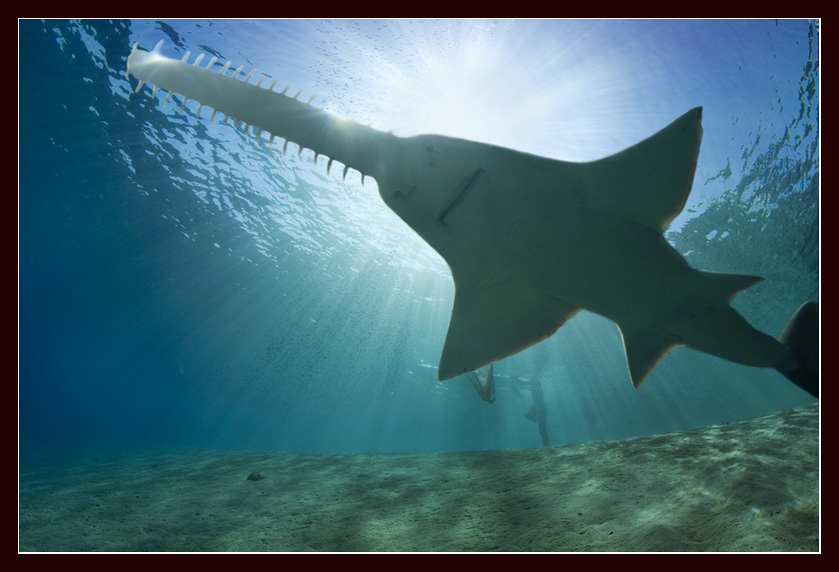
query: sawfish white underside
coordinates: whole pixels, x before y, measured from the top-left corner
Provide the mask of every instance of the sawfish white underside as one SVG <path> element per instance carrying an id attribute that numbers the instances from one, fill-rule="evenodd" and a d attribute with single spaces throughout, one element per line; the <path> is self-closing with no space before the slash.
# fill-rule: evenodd
<path id="1" fill-rule="evenodd" d="M 273 90 L 274 83 L 253 72 L 238 80 L 241 68 L 228 76 L 228 64 L 214 72 L 214 60 L 201 67 L 199 57 L 192 65 L 163 57 L 157 48 L 150 53 L 135 48 L 128 60 L 128 73 L 147 84 L 199 103 L 199 111 L 207 107 L 265 136 L 293 142 L 328 159 L 327 169 L 336 161 L 376 180 L 383 201 L 444 257 L 450 267 L 456 288 L 451 320 L 438 371 L 439 379 L 449 379 L 518 352 L 549 336 L 582 308 L 615 320 L 621 331 L 631 380 L 637 388 L 670 350 L 682 344 L 741 364 L 775 368 L 785 374 L 797 367 L 796 358 L 777 340 L 752 328 L 729 304 L 735 294 L 759 281 L 759 277 L 712 273 L 694 269 L 664 240 L 662 232 L 683 208 L 691 188 L 702 136 L 702 108 L 692 109 L 654 135 L 615 155 L 587 163 L 562 162 L 495 146 L 435 135 L 401 138 L 350 121 Z"/>

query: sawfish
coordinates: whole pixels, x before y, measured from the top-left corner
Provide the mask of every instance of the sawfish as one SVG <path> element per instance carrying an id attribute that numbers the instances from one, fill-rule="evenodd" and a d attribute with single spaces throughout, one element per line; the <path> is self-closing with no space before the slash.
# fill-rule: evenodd
<path id="1" fill-rule="evenodd" d="M 775 369 L 806 391 L 818 397 L 819 377 L 819 304 L 805 301 L 777 338 L 756 330 L 729 304 L 737 293 L 759 282 L 761 277 L 710 272 L 694 268 L 665 240 L 663 232 L 682 210 L 690 193 L 702 138 L 702 107 L 693 108 L 653 135 L 616 154 L 590 162 L 565 162 L 483 143 L 434 134 L 402 137 L 346 119 L 287 94 L 254 70 L 244 75 L 242 65 L 231 72 L 230 61 L 215 71 L 216 57 L 202 66 L 203 54 L 188 64 L 189 52 L 180 60 L 165 58 L 160 43 L 150 53 L 135 46 L 127 60 L 127 73 L 138 80 L 137 92 L 145 83 L 168 92 L 164 105 L 175 95 L 198 104 L 197 115 L 205 108 L 212 110 L 210 121 L 219 113 L 259 139 L 282 139 L 284 153 L 289 143 L 314 151 L 314 163 L 323 156 L 328 172 L 336 161 L 343 166 L 344 178 L 350 168 L 374 179 L 383 202 L 444 258 L 455 283 L 455 300 L 437 372 L 440 380 L 453 378 L 514 354 L 546 338 L 583 308 L 616 322 L 622 337 L 630 380 L 637 389 L 670 351 L 682 345 L 741 364 Z"/>

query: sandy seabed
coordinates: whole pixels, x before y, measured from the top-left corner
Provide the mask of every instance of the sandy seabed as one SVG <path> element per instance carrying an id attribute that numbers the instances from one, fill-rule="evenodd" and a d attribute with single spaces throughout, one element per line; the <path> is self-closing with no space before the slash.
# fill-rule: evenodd
<path id="1" fill-rule="evenodd" d="M 400 454 L 310 454 L 203 451 L 178 452 L 24 472 L 19 475 L 19 551 L 24 552 L 102 551 L 125 552 L 285 551 L 359 552 L 626 551 L 819 551 L 819 407 L 815 404 L 759 418 L 662 435 L 561 446 L 483 452 Z M 254 472 L 262 476 L 258 481 L 247 479 Z"/>

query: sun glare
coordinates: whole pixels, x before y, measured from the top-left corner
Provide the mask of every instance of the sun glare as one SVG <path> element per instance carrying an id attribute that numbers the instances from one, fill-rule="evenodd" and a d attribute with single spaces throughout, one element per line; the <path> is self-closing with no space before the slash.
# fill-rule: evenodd
<path id="1" fill-rule="evenodd" d="M 404 135 L 434 133 L 500 145 L 538 154 L 571 160 L 597 159 L 600 134 L 591 120 L 593 109 L 614 109 L 619 106 L 621 78 L 625 73 L 613 58 L 592 59 L 587 46 L 592 39 L 571 24 L 558 22 L 554 26 L 570 26 L 546 45 L 543 33 L 538 43 L 523 33 L 520 22 L 513 34 L 507 22 L 449 21 L 438 25 L 460 27 L 456 32 L 457 42 L 451 42 L 451 30 L 436 34 L 430 22 L 421 30 L 406 30 L 402 36 L 413 58 L 403 62 L 393 60 L 364 72 L 374 74 L 382 108 L 375 111 L 374 125 Z M 540 21 L 533 26 L 545 26 Z"/>

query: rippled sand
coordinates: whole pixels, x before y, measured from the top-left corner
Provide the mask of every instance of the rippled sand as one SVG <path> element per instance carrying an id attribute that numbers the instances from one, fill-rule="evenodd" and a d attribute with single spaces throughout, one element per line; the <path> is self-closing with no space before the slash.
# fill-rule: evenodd
<path id="1" fill-rule="evenodd" d="M 21 473 L 19 489 L 19 551 L 471 551 L 819 551 L 819 408 L 814 404 L 760 418 L 663 435 L 564 446 L 471 453 L 337 455 L 208 451 L 149 456 Z M 262 479 L 247 479 L 256 472 Z"/>

